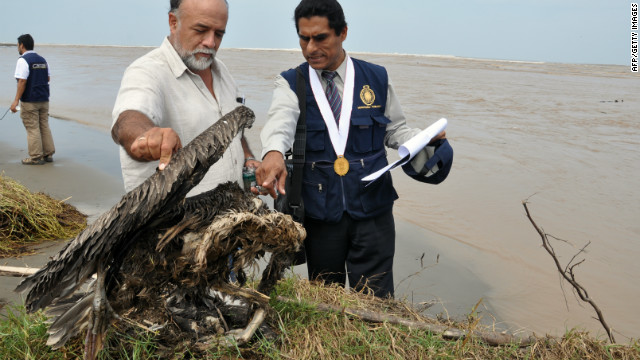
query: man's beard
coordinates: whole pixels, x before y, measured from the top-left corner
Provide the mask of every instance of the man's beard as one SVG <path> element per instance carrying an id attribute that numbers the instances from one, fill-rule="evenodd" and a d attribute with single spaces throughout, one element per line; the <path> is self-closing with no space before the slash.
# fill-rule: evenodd
<path id="1" fill-rule="evenodd" d="M 183 49 L 179 41 L 176 41 L 175 47 L 177 52 L 185 64 L 190 70 L 195 71 L 201 71 L 207 69 L 211 66 L 215 59 L 216 53 L 216 49 L 205 48 L 197 49 L 190 51 Z M 213 56 L 207 58 L 205 57 L 198 59 L 195 54 L 200 53 L 209 54 Z"/>

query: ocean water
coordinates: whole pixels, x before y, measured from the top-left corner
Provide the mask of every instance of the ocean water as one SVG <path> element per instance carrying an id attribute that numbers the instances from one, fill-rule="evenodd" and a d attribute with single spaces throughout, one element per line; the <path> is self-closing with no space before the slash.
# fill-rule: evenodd
<path id="1" fill-rule="evenodd" d="M 541 238 L 526 217 L 522 202 L 526 200 L 535 222 L 556 239 L 552 243 L 563 267 L 572 259 L 585 261 L 575 268 L 576 280 L 586 288 L 614 330 L 618 341 L 640 337 L 640 309 L 635 305 L 640 295 L 640 261 L 640 193 L 639 189 L 640 167 L 640 78 L 624 66 L 535 63 L 428 56 L 369 54 L 354 53 L 350 55 L 386 66 L 411 126 L 424 128 L 444 116 L 450 122 L 446 132 L 455 152 L 454 166 L 446 182 L 436 186 L 416 183 L 398 171 L 393 176 L 400 197 L 394 209 L 397 219 L 441 235 L 436 246 L 425 247 L 398 237 L 397 249 L 424 255 L 424 263 L 436 268 L 450 259 L 472 278 L 489 286 L 482 294 L 483 303 L 488 304 L 503 327 L 555 334 L 574 327 L 604 333 L 591 308 L 577 300 L 570 286 L 561 280 L 551 258 L 541 246 Z M 125 66 L 152 48 L 42 46 L 35 48 L 51 65 L 51 116 L 85 124 L 107 133 L 111 122 L 111 110 Z M 247 97 L 247 105 L 257 113 L 256 125 L 246 133 L 255 153 L 260 153 L 259 133 L 266 119 L 275 75 L 304 61 L 298 50 L 256 50 L 222 49 L 219 53 Z M 15 94 L 14 66 L 18 55 L 15 46 L 0 47 L 0 110 L 5 111 Z M 430 278 L 428 267 L 419 280 L 395 279 L 421 298 L 438 297 L 430 291 L 430 284 L 443 282 L 453 289 L 473 286 L 443 278 Z M 395 151 L 389 151 L 390 160 L 395 160 Z"/>

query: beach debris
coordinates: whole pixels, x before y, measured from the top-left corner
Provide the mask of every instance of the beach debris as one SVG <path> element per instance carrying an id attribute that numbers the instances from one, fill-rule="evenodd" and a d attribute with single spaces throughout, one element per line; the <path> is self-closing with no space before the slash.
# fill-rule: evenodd
<path id="1" fill-rule="evenodd" d="M 253 123 L 254 115 L 250 109 L 240 106 L 225 116 L 176 153 L 168 166 L 125 195 L 116 205 L 102 215 L 69 243 L 42 268 L 24 280 L 15 290 L 26 294 L 25 306 L 28 313 L 46 308 L 53 321 L 49 328 L 48 344 L 57 349 L 81 331 L 86 331 L 85 346 L 85 359 L 93 359 L 102 348 L 106 331 L 113 321 L 155 331 L 166 347 L 188 343 L 201 350 L 221 337 L 236 344 L 246 338 L 264 317 L 264 311 L 268 305 L 268 294 L 290 264 L 305 235 L 304 229 L 287 215 L 273 212 L 258 198 L 242 189 L 235 183 L 225 183 L 212 190 L 190 198 L 184 197 L 204 176 L 210 166 L 218 160 L 239 131 Z M 237 285 L 243 281 L 244 269 L 255 266 L 255 260 L 271 252 L 271 257 L 256 290 Z M 97 278 L 84 285 L 95 273 Z M 246 326 L 249 332 L 237 330 Z"/>
<path id="2" fill-rule="evenodd" d="M 440 334 L 444 339 L 455 340 L 478 339 L 492 346 L 514 345 L 519 346 L 527 346 L 535 342 L 536 338 L 530 334 L 521 334 L 515 335 L 504 332 L 489 331 L 485 329 L 477 330 L 473 325 L 471 329 L 466 330 L 441 322 L 429 322 L 418 319 L 409 319 L 405 316 L 391 314 L 384 312 L 367 309 L 367 297 L 363 296 L 356 307 L 347 307 L 343 305 L 338 305 L 320 302 L 305 302 L 306 306 L 312 307 L 319 311 L 338 313 L 348 317 L 358 318 L 364 321 L 375 323 L 388 323 L 403 326 L 415 330 L 427 330 L 431 332 Z M 281 296 L 277 296 L 277 300 L 286 303 L 298 303 L 298 300 Z M 369 298 L 370 300 L 379 302 L 384 300 Z M 405 313 L 410 313 L 414 310 L 406 310 Z M 392 305 L 386 304 L 388 310 Z M 378 305 L 377 308 L 383 307 Z"/>
<path id="3" fill-rule="evenodd" d="M 25 277 L 31 275 L 35 273 L 40 269 L 36 268 L 29 268 L 9 266 L 0 266 L 0 276 L 23 277 Z"/>
<path id="4" fill-rule="evenodd" d="M 47 240 L 67 239 L 75 237 L 80 231 L 86 227 L 86 215 L 82 214 L 74 207 L 65 202 L 69 199 L 59 200 L 55 199 L 48 195 L 40 192 L 34 193 L 12 178 L 0 173 L 0 257 L 23 255 L 33 252 L 31 247 Z"/>
<path id="5" fill-rule="evenodd" d="M 585 261 L 584 259 L 577 262 L 574 262 L 579 254 L 583 253 L 590 244 L 590 241 L 578 251 L 564 267 L 560 263 L 556 254 L 555 250 L 551 244 L 549 237 L 553 237 L 545 232 L 533 219 L 527 205 L 528 201 L 523 199 L 522 203 L 524 207 L 526 214 L 532 225 L 541 237 L 543 247 L 549 254 L 552 258 L 560 275 L 571 285 L 581 300 L 587 303 L 593 308 L 597 315 L 597 318 L 605 330 L 611 343 L 615 345 L 615 340 L 612 329 L 607 323 L 601 310 L 590 296 L 587 291 L 576 279 L 574 269 Z"/>

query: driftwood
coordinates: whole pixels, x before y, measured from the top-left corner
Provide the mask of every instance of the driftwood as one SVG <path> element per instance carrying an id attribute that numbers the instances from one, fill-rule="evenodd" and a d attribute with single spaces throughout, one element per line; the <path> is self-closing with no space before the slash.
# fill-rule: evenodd
<path id="1" fill-rule="evenodd" d="M 581 300 L 591 305 L 597 315 L 598 319 L 604 328 L 608 336 L 611 343 L 615 343 L 615 339 L 612 332 L 612 328 L 607 323 L 604 318 L 602 311 L 600 309 L 590 297 L 586 289 L 576 281 L 574 270 L 577 266 L 584 262 L 584 259 L 574 264 L 573 262 L 578 254 L 582 253 L 589 243 L 582 248 L 576 255 L 574 255 L 567 265 L 563 268 L 559 261 L 553 248 L 549 240 L 549 235 L 540 228 L 532 218 L 532 217 L 527 206 L 527 201 L 523 201 L 523 205 L 527 216 L 531 223 L 542 239 L 542 244 L 545 250 L 549 253 L 553 260 L 559 273 L 575 290 Z"/>
<path id="2" fill-rule="evenodd" d="M 430 332 L 439 334 L 446 339 L 457 340 L 471 337 L 479 339 L 492 346 L 509 345 L 528 346 L 536 341 L 535 337 L 531 336 L 527 337 L 521 337 L 504 333 L 472 330 L 468 331 L 447 326 L 405 319 L 392 315 L 372 311 L 342 307 L 323 303 L 318 303 L 313 305 L 320 311 L 343 313 L 350 316 L 354 316 L 366 321 L 378 323 L 387 322 L 393 324 L 405 326 L 413 329 L 426 330 Z M 298 301 L 288 298 L 277 296 L 278 301 L 293 303 Z"/>
<path id="3" fill-rule="evenodd" d="M 0 266 L 0 276 L 20 277 L 24 277 L 29 276 L 35 273 L 40 269 L 36 268 L 27 268 L 8 266 Z"/>

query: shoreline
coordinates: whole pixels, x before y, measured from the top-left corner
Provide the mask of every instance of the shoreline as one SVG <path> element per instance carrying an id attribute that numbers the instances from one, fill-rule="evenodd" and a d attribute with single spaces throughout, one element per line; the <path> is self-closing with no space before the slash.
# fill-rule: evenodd
<path id="1" fill-rule="evenodd" d="M 25 130 L 17 113 L 6 117 L 2 124 L 4 136 L 0 137 L 0 172 L 5 176 L 13 178 L 34 192 L 44 192 L 60 200 L 68 199 L 70 203 L 89 216 L 88 222 L 116 203 L 124 194 L 117 150 L 109 135 L 91 126 L 51 117 L 49 122 L 52 130 L 56 152 L 53 157 L 55 162 L 36 166 L 26 166 L 21 164 L 21 159 L 28 157 Z"/>
<path id="2" fill-rule="evenodd" d="M 124 194 L 117 147 L 108 134 L 91 126 L 50 117 L 50 122 L 56 147 L 54 162 L 39 166 L 24 166 L 19 161 L 26 156 L 26 135 L 17 113 L 11 115 L 10 124 L 2 124 L 7 134 L 16 134 L 10 138 L 0 137 L 0 173 L 16 180 L 33 192 L 44 192 L 57 199 L 66 201 L 88 216 L 88 222 L 92 222 L 119 201 Z M 455 319 L 466 316 L 475 303 L 491 288 L 452 256 L 438 248 L 439 243 L 450 240 L 444 236 L 404 220 L 396 213 L 396 252 L 394 264 L 394 274 L 396 289 L 396 298 L 412 303 L 437 303 L 426 312 L 431 315 L 446 314 Z M 37 247 L 38 251 L 35 255 L 16 258 L 0 259 L 0 265 L 31 267 L 41 267 L 65 245 L 66 241 L 45 242 Z M 21 301 L 20 295 L 13 292 L 21 278 L 0 278 L 0 291 L 2 298 L 11 302 Z M 295 267 L 294 272 L 299 276 L 306 278 L 306 265 Z M 485 305 L 492 318 L 496 316 L 490 309 L 490 303 Z M 419 282 L 421 286 L 412 286 Z M 269 203 L 269 199 L 262 198 Z"/>
<path id="3" fill-rule="evenodd" d="M 350 54 L 355 54 L 375 56 L 400 56 L 421 57 L 437 59 L 448 59 L 477 61 L 481 62 L 485 61 L 496 62 L 520 64 L 550 64 L 588 66 L 615 66 L 628 68 L 627 64 L 597 63 L 574 63 L 536 60 L 491 58 L 473 57 L 450 54 L 432 54 L 410 53 L 392 52 L 394 53 L 362 51 L 351 51 Z M 156 48 L 160 44 L 148 45 L 127 45 L 105 44 L 58 44 L 42 43 L 37 46 L 48 47 L 67 47 L 106 48 L 143 48 L 152 49 Z M 300 48 L 255 48 L 229 47 L 225 47 L 225 50 L 250 51 L 278 51 L 289 52 L 291 51 L 298 52 Z M 16 43 L 4 43 L 0 42 L 0 47 L 15 47 Z"/>

